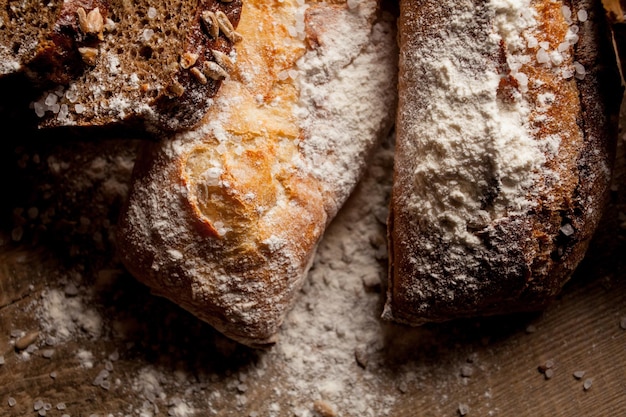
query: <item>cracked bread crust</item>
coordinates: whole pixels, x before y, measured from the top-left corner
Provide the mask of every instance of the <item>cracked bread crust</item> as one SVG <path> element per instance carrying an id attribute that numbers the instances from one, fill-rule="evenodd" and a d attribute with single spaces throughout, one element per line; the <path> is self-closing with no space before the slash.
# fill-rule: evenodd
<path id="1" fill-rule="evenodd" d="M 534 22 L 523 29 L 522 46 L 510 47 L 505 36 L 490 50 L 480 50 L 479 63 L 498 77 L 493 93 L 500 115 L 512 109 L 505 103 L 514 103 L 515 122 L 522 118 L 517 136 L 529 135 L 522 144 L 516 139 L 499 149 L 480 144 L 472 155 L 470 126 L 464 125 L 459 135 L 464 150 L 457 154 L 457 171 L 445 166 L 446 155 L 453 152 L 446 143 L 456 143 L 453 137 L 421 131 L 419 127 L 430 114 L 436 92 L 424 93 L 425 73 L 415 69 L 425 67 L 426 54 L 421 46 L 424 39 L 455 31 L 453 17 L 470 12 L 477 31 L 464 40 L 484 43 L 493 36 L 492 28 L 498 21 L 487 1 L 459 2 L 453 6 L 442 6 L 437 2 L 402 2 L 399 26 L 401 55 L 399 82 L 400 87 L 396 165 L 389 222 L 390 280 L 384 318 L 412 325 L 464 317 L 536 310 L 542 308 L 556 296 L 583 257 L 607 201 L 616 136 L 617 114 L 621 97 L 621 89 L 600 3 L 588 1 L 558 2 L 535 0 L 529 3 L 535 11 Z M 462 64 L 474 46 L 467 42 L 466 48 L 453 50 Z M 426 186 L 416 190 L 416 179 L 430 179 Z M 572 32 L 572 25 L 577 25 L 576 38 L 563 42 Z M 484 107 L 485 112 L 493 115 L 492 109 Z M 427 17 L 429 25 L 419 23 Z"/>

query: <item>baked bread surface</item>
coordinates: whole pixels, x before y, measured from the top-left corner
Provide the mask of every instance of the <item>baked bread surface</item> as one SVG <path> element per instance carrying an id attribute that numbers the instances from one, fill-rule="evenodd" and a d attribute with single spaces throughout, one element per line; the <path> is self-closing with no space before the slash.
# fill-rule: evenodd
<path id="1" fill-rule="evenodd" d="M 238 30 L 243 39 L 235 45 L 236 57 L 230 78 L 225 81 L 199 129 L 148 145 L 137 161 L 128 206 L 122 215 L 118 236 L 120 255 L 130 271 L 158 294 L 169 298 L 235 340 L 257 348 L 273 343 L 286 312 L 295 300 L 325 228 L 349 194 L 365 168 L 367 156 L 392 125 L 395 102 L 395 36 L 390 19 L 378 19 L 377 3 L 365 1 L 350 9 L 345 3 L 332 4 L 286 1 L 257 0 L 245 2 Z"/>
<path id="2" fill-rule="evenodd" d="M 414 324 L 471 316 L 538 309 L 554 298 L 583 257 L 606 202 L 615 144 L 615 125 L 621 90 L 604 34 L 600 5 L 590 1 L 461 1 L 448 4 L 434 1 L 402 0 L 399 24 L 400 61 L 396 159 L 389 228 L 390 246 L 390 280 L 383 318 Z"/>

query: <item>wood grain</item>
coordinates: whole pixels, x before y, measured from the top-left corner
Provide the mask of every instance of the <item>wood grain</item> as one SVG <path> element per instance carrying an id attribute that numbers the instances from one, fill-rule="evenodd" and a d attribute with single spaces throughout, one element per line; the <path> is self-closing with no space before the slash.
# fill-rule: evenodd
<path id="1" fill-rule="evenodd" d="M 2 248 L 0 267 L 0 345 L 5 363 L 0 366 L 0 414 L 8 416 L 37 415 L 37 400 L 53 407 L 45 413 L 50 416 L 133 415 L 175 415 L 174 397 L 196 405 L 197 415 L 265 415 L 294 416 L 294 399 L 289 396 L 290 378 L 273 352 L 256 352 L 233 343 L 167 301 L 153 296 L 121 269 L 112 250 L 84 240 L 93 230 L 62 236 L 40 235 L 36 242 L 5 243 Z M 413 329 L 381 323 L 381 345 L 370 355 L 364 368 L 355 361 L 350 369 L 356 380 L 372 393 L 371 403 L 393 397 L 388 416 L 456 416 L 462 403 L 469 411 L 468 415 L 618 415 L 626 409 L 626 333 L 619 323 L 626 315 L 626 277 L 622 255 L 626 235 L 621 225 L 625 203 L 623 146 L 616 169 L 614 200 L 586 259 L 559 299 L 542 313 L 459 321 Z M 84 332 L 52 346 L 46 344 L 41 318 L 35 314 L 45 291 L 65 291 L 68 281 L 75 282 L 104 321 L 105 332 L 97 339 Z M 74 208 L 57 220 L 79 225 L 79 218 L 92 209 L 87 203 L 93 196 L 92 186 L 78 190 L 58 192 L 56 208 L 71 202 Z M 152 397 L 136 387 L 138 377 L 146 369 L 158 369 L 163 378 L 159 387 L 167 401 Z M 26 356 L 12 347 L 15 331 L 42 331 L 37 350 Z M 134 148 L 117 145 L 105 151 L 102 146 L 80 151 L 83 168 L 98 155 L 118 155 Z M 93 384 L 95 379 L 106 366 L 111 367 L 108 389 Z M 245 396 L 238 377 L 261 370 L 263 378 L 245 382 Z M 537 368 L 552 360 L 554 375 L 548 380 Z M 92 367 L 86 366 L 77 354 L 83 350 L 93 353 Z M 358 213 L 359 207 L 349 202 L 339 219 Z M 17 170 L 11 174 L 14 180 L 37 177 Z M 585 370 L 583 379 L 573 378 L 574 371 Z M 590 390 L 582 388 L 585 379 L 593 381 Z M 78 252 L 62 249 L 81 243 Z M 297 400 L 314 407 L 314 398 Z M 50 155 L 59 152 L 59 145 L 50 146 Z M 54 350 L 50 359 L 44 356 L 45 349 Z M 102 227 L 95 220 L 88 227 Z M 9 396 L 17 403 L 9 407 Z M 55 407 L 64 402 L 64 411 Z M 14 200 L 11 205 L 24 205 Z"/>

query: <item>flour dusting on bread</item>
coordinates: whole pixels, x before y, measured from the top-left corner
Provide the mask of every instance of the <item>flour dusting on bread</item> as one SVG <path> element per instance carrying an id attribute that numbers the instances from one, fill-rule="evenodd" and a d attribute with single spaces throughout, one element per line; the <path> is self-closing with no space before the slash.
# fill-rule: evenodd
<path id="1" fill-rule="evenodd" d="M 332 15 L 329 11 L 318 11 L 310 14 L 311 26 L 325 25 L 323 31 L 315 34 L 319 47 L 309 51 L 298 62 L 298 82 L 301 93 L 296 113 L 303 121 L 305 135 L 300 144 L 303 159 L 307 161 L 313 176 L 321 181 L 332 205 L 328 208 L 332 218 L 361 176 L 364 166 L 355 166 L 354 156 L 368 152 L 379 139 L 380 133 L 388 128 L 388 119 L 380 114 L 390 114 L 395 108 L 396 93 L 395 88 L 395 68 L 392 58 L 395 48 L 389 41 L 392 37 L 392 30 L 389 20 L 375 23 L 370 33 L 360 30 L 371 17 L 359 9 L 361 13 L 347 10 Z M 364 2 L 362 8 L 375 6 Z M 350 37 L 341 36 L 344 33 L 351 33 Z M 367 158 L 358 158 L 363 162 Z"/>
<path id="2" fill-rule="evenodd" d="M 243 39 L 235 46 L 236 60 L 230 78 L 225 80 L 203 124 L 197 129 L 148 147 L 138 163 L 128 209 L 123 215 L 119 236 L 122 257 L 131 272 L 161 295 L 166 296 L 236 340 L 256 347 L 272 343 L 286 313 L 295 301 L 324 230 L 365 169 L 368 156 L 390 128 L 394 110 L 395 62 L 394 34 L 391 19 L 379 19 L 375 1 L 363 2 L 351 11 L 345 4 L 304 3 L 297 1 L 270 2 L 259 0 L 245 2 L 238 30 Z"/>
<path id="3" fill-rule="evenodd" d="M 589 89 L 595 78 L 577 56 L 596 66 L 589 48 L 578 47 L 581 37 L 596 38 L 598 29 L 587 20 L 596 14 L 588 1 L 574 2 L 574 10 L 561 1 L 524 0 L 461 1 L 443 5 L 438 2 L 408 0 L 401 4 L 398 136 L 391 220 L 391 282 L 384 317 L 415 324 L 425 321 L 519 309 L 537 308 L 556 294 L 583 254 L 605 200 L 609 177 L 612 145 L 611 130 L 600 92 Z M 603 132 L 590 131 L 591 122 L 580 122 L 588 117 L 599 123 Z M 560 229 L 569 224 L 576 232 L 564 237 Z M 593 100 L 593 106 L 581 104 L 581 100 Z"/>
<path id="4" fill-rule="evenodd" d="M 448 29 L 444 35 L 420 38 L 421 45 L 409 49 L 405 62 L 412 62 L 406 70 L 422 76 L 416 95 L 424 105 L 403 107 L 406 128 L 415 139 L 407 151 L 424 157 L 413 172 L 411 201 L 405 201 L 422 221 L 437 225 L 444 233 L 441 237 L 446 241 L 460 241 L 466 244 L 482 244 L 471 230 L 483 226 L 501 217 L 524 213 L 537 203 L 526 191 L 537 181 L 536 174 L 546 166 L 541 137 L 535 137 L 536 127 L 532 125 L 530 96 L 524 94 L 530 87 L 536 89 L 541 80 L 533 77 L 525 68 L 535 60 L 527 45 L 529 39 L 537 39 L 537 23 L 529 1 L 493 1 L 481 7 L 462 1 L 449 17 Z M 493 32 L 485 32 L 477 39 L 476 26 L 493 26 Z M 492 61 L 501 47 L 506 62 L 499 63 Z M 570 66 L 568 49 L 562 56 L 563 66 Z M 546 107 L 551 100 L 543 100 Z"/>

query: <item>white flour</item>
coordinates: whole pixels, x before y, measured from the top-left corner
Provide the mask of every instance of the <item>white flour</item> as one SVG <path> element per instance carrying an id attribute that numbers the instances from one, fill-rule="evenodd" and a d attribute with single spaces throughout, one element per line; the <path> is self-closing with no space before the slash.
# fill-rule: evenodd
<path id="1" fill-rule="evenodd" d="M 529 105 L 526 98 L 512 88 L 512 97 L 505 103 L 498 93 L 502 76 L 493 60 L 501 42 L 505 42 L 508 62 L 513 64 L 512 76 L 527 81 L 527 76 L 519 70 L 519 63 L 530 61 L 530 57 L 523 54 L 526 49 L 525 33 L 532 34 L 535 23 L 530 1 L 494 1 L 487 4 L 484 9 L 476 8 L 472 2 L 459 2 L 446 25 L 445 36 L 422 37 L 420 44 L 407 49 L 404 60 L 408 78 L 423 77 L 408 95 L 410 97 L 419 96 L 418 106 L 403 105 L 400 120 L 412 141 L 405 146 L 407 166 L 413 165 L 410 187 L 411 198 L 403 200 L 423 225 L 429 224 L 442 231 L 441 240 L 480 246 L 480 240 L 468 229 L 478 227 L 498 218 L 525 212 L 533 204 L 524 191 L 535 182 L 535 175 L 546 159 L 532 137 L 529 122 Z M 485 210 L 485 188 L 498 187 L 497 196 L 490 210 Z M 481 26 L 488 25 L 493 19 L 494 33 L 475 39 Z"/>
<path id="2" fill-rule="evenodd" d="M 543 233 L 551 238 L 555 233 L 539 215 L 546 210 L 567 210 L 567 185 L 578 181 L 577 154 L 570 150 L 583 144 L 583 133 L 572 108 L 580 109 L 575 77 L 584 75 L 572 58 L 579 30 L 568 7 L 552 2 L 546 4 L 529 0 L 495 0 L 478 4 L 471 1 L 460 1 L 444 7 L 433 1 L 405 3 L 400 19 L 400 86 L 397 126 L 398 136 L 393 202 L 393 247 L 394 259 L 390 289 L 384 317 L 412 324 L 445 320 L 464 315 L 486 314 L 506 297 L 534 287 L 520 282 L 538 282 L 540 275 L 538 264 L 551 265 L 547 249 L 538 243 Z"/>
<path id="3" fill-rule="evenodd" d="M 52 289 L 42 295 L 44 308 L 41 312 L 40 318 L 42 326 L 48 335 L 47 343 L 51 344 L 55 344 L 67 341 L 78 336 L 83 331 L 85 336 L 97 339 L 102 335 L 102 318 L 96 310 L 84 304 L 82 297 L 68 297 L 63 292 L 58 289 Z"/>
<path id="4" fill-rule="evenodd" d="M 298 416 L 309 416 L 308 402 L 315 400 L 323 400 L 336 407 L 341 415 L 379 416 L 388 414 L 394 398 L 380 399 L 371 394 L 379 376 L 374 372 L 368 375 L 367 371 L 376 368 L 375 351 L 382 346 L 383 325 L 380 320 L 381 283 L 386 277 L 386 252 L 385 235 L 386 207 L 390 186 L 390 169 L 392 162 L 392 149 L 379 149 L 366 177 L 324 236 L 301 298 L 286 320 L 278 344 L 269 356 L 284 364 L 284 371 L 275 379 L 286 382 L 298 398 L 306 398 L 307 402 L 300 404 Z M 356 355 L 366 368 L 365 372 L 358 366 Z"/>
<path id="5" fill-rule="evenodd" d="M 331 410 L 338 415 L 376 416 L 391 415 L 395 397 L 380 398 L 372 393 L 377 385 L 388 378 L 380 363 L 379 350 L 383 344 L 384 327 L 379 318 L 382 299 L 382 285 L 386 272 L 385 226 L 393 153 L 392 143 L 388 140 L 384 147 L 379 148 L 370 163 L 367 174 L 325 235 L 306 283 L 293 310 L 282 327 L 277 345 L 261 355 L 258 362 L 224 374 L 214 373 L 198 379 L 186 371 L 146 363 L 140 359 L 132 372 L 118 373 L 117 361 L 133 347 L 125 341 L 140 326 L 127 316 L 127 306 L 120 305 L 111 310 L 87 287 L 81 284 L 82 276 L 75 275 L 50 282 L 37 304 L 37 316 L 41 327 L 40 347 L 61 352 L 68 343 L 77 347 L 71 354 L 85 372 L 85 384 L 99 386 L 117 396 L 128 395 L 134 411 L 129 416 L 153 417 L 163 415 L 182 417 L 213 415 L 252 416 L 283 416 L 314 417 L 316 410 Z M 226 357 L 231 356 L 236 345 L 219 336 L 215 343 L 222 346 Z M 110 158 L 99 164 L 102 174 L 117 169 Z M 263 402 L 251 402 L 258 390 L 265 392 Z M 286 393 L 292 400 L 288 404 L 284 400 Z M 106 285 L 114 285 L 109 278 L 104 280 Z M 115 347 L 103 350 L 103 345 Z"/>

